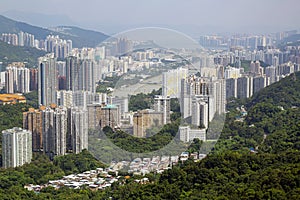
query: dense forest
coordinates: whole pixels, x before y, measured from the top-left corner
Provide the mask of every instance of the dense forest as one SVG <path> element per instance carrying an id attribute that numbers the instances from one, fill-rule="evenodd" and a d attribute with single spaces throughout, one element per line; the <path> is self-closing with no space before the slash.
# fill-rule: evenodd
<path id="1" fill-rule="evenodd" d="M 74 172 L 78 172 L 101 165 L 86 150 L 82 154 L 56 158 L 53 163 L 41 155 L 37 155 L 32 163 L 15 169 L 1 170 L 0 191 L 0 199 L 256 199 L 300 199 L 300 114 L 299 109 L 300 95 L 300 73 L 296 73 L 262 90 L 251 98 L 246 100 L 232 99 L 228 105 L 228 111 L 225 125 L 221 136 L 211 153 L 204 159 L 199 162 L 189 160 L 172 168 L 160 174 L 148 174 L 151 183 L 143 185 L 129 180 L 126 185 L 113 184 L 111 188 L 101 191 L 91 191 L 87 189 L 74 190 L 66 188 L 55 190 L 51 188 L 44 189 L 38 194 L 25 190 L 23 186 L 28 183 L 43 183 L 50 179 L 56 178 Z M 123 147 L 127 145 L 128 150 L 132 150 L 135 146 L 128 143 L 136 144 L 140 143 L 127 136 L 123 138 L 126 143 L 116 139 L 123 133 L 105 129 L 107 136 L 118 145 Z M 196 141 L 189 147 L 196 152 L 203 143 Z M 247 111 L 247 115 L 242 115 L 240 109 L 243 104 Z"/>
<path id="2" fill-rule="evenodd" d="M 15 62 L 24 62 L 26 63 L 26 67 L 31 68 L 38 65 L 38 58 L 45 55 L 47 53 L 46 52 L 32 47 L 16 46 L 11 45 L 4 42 L 0 40 L 0 61 L 3 62 L 3 66 L 5 66 L 10 63 Z M 6 69 L 4 68 L 1 70 L 3 71 Z"/>
<path id="3" fill-rule="evenodd" d="M 136 111 L 140 110 L 149 109 L 153 106 L 154 102 L 154 99 L 155 95 L 161 95 L 162 89 L 158 89 L 160 90 L 154 90 L 150 93 L 148 94 L 140 93 L 135 95 L 131 95 L 129 100 L 129 104 L 128 106 L 130 111 Z"/>
<path id="4" fill-rule="evenodd" d="M 44 184 L 51 180 L 55 180 L 69 174 L 82 172 L 100 167 L 106 167 L 94 158 L 88 151 L 85 150 L 79 154 L 75 155 L 71 154 L 66 156 L 56 157 L 52 163 L 49 158 L 42 154 L 34 154 L 33 160 L 30 164 L 26 164 L 20 167 L 15 168 L 3 169 L 0 170 L 0 199 L 45 199 L 50 197 L 50 199 L 55 197 L 54 193 L 52 194 L 44 194 L 38 195 L 32 192 L 27 191 L 27 189 L 24 189 L 24 185 L 29 184 Z M 66 198 L 70 193 L 64 193 Z M 74 192 L 70 190 L 71 194 Z M 67 197 L 72 199 L 72 197 Z"/>
<path id="5" fill-rule="evenodd" d="M 28 109 L 31 107 L 27 104 L 21 103 L 20 104 L 2 105 L 0 107 L 0 132 L 4 131 L 3 130 L 15 127 L 22 127 L 23 125 L 23 117 L 22 113 L 28 111 Z M 0 146 L 1 144 L 1 139 L 0 141 Z"/>

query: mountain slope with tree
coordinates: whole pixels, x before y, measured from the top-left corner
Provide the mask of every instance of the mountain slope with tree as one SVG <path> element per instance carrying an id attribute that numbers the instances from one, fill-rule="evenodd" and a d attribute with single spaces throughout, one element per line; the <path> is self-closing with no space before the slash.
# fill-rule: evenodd
<path id="1" fill-rule="evenodd" d="M 46 54 L 46 52 L 32 47 L 16 46 L 8 44 L 2 41 L 0 41 L 0 62 L 2 62 L 4 66 L 12 62 L 25 62 L 28 68 L 29 67 L 30 68 L 34 66 L 37 66 L 37 62 L 38 58 Z M 5 66 L 4 68 L 3 66 L 2 70 L 5 70 Z"/>
<path id="2" fill-rule="evenodd" d="M 287 108 L 294 107 L 292 106 L 300 107 L 300 72 L 296 72 L 280 81 L 275 83 L 270 86 L 267 87 L 259 92 L 255 94 L 254 94 L 252 98 L 248 100 L 247 107 L 251 108 L 252 107 L 256 104 L 261 103 L 270 103 L 277 106 L 281 106 L 287 109 Z"/>
<path id="3" fill-rule="evenodd" d="M 228 105 L 229 111 L 221 137 L 212 152 L 205 158 L 198 163 L 190 159 L 184 163 L 180 163 L 171 169 L 159 174 L 152 173 L 146 176 L 152 181 L 147 184 L 140 184 L 135 182 L 136 177 L 126 181 L 125 185 L 114 183 L 112 187 L 104 190 L 94 191 L 84 188 L 77 190 L 65 188 L 57 190 L 50 188 L 43 189 L 39 194 L 25 190 L 23 186 L 29 183 L 44 183 L 49 179 L 90 168 L 99 164 L 86 152 L 79 155 L 70 155 L 66 157 L 58 157 L 52 164 L 45 158 L 41 157 L 32 163 L 19 168 L 0 171 L 0 199 L 7 199 L 221 199 L 255 199 L 283 199 L 296 200 L 300 199 L 300 122 L 300 108 L 295 107 L 300 100 L 297 90 L 299 86 L 298 79 L 300 73 L 295 73 L 296 80 L 292 75 L 260 91 L 245 103 L 238 100 L 232 102 Z M 234 107 L 240 107 L 244 104 L 248 114 L 240 121 L 240 111 Z M 284 97 L 278 98 L 278 89 L 283 92 Z M 254 148 L 254 152 L 250 150 L 250 146 Z M 259 96 L 269 97 L 266 99 Z"/>
<path id="4" fill-rule="evenodd" d="M 60 38 L 68 40 L 68 39 L 72 40 L 73 44 L 73 47 L 77 48 L 88 47 L 94 47 L 98 45 L 103 41 L 108 38 L 108 36 L 100 32 L 99 32 L 88 30 L 81 29 L 77 27 L 66 26 L 66 27 L 68 31 L 64 32 L 60 31 L 56 31 L 31 25 L 27 23 L 16 21 L 15 21 L 4 16 L 0 15 L 0 33 L 17 33 L 21 31 L 29 33 L 35 35 L 35 38 L 40 40 L 44 40 L 48 35 L 58 35 L 61 37 Z"/>

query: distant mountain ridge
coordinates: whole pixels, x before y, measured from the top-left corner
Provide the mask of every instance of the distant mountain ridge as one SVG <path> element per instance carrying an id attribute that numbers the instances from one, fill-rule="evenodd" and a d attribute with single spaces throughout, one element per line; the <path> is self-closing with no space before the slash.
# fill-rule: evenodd
<path id="1" fill-rule="evenodd" d="M 60 25 L 68 25 L 77 26 L 81 27 L 81 26 L 66 15 L 62 14 L 49 14 L 37 11 L 35 12 L 30 12 L 17 10 L 13 9 L 14 10 L 3 11 L 5 12 L 0 13 L 0 15 L 6 16 L 6 17 L 16 21 L 19 21 L 26 22 L 32 25 L 40 27 L 52 27 Z"/>
<path id="2" fill-rule="evenodd" d="M 29 33 L 35 35 L 35 38 L 40 40 L 45 38 L 49 35 L 59 35 L 60 38 L 65 39 L 69 39 L 73 41 L 73 47 L 77 48 L 88 47 L 94 47 L 98 45 L 103 41 L 109 37 L 103 33 L 89 30 L 82 29 L 78 27 L 68 26 L 62 26 L 49 29 L 31 25 L 26 23 L 13 20 L 6 17 L 0 14 L 0 33 L 17 33 L 21 31 Z M 56 31 L 61 28 L 65 28 L 64 31 Z"/>

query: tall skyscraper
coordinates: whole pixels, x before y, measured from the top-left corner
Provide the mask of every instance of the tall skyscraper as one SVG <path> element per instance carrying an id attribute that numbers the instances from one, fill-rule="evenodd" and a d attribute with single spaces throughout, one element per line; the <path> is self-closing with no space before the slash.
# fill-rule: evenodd
<path id="1" fill-rule="evenodd" d="M 21 166 L 22 165 L 26 163 L 30 163 L 32 158 L 32 138 L 31 131 L 25 130 L 15 127 L 16 128 L 9 129 L 2 131 L 2 160 L 3 166 L 4 168 Z"/>
<path id="2" fill-rule="evenodd" d="M 45 48 L 47 52 L 53 52 L 55 56 L 56 57 L 60 58 L 64 58 L 68 56 L 72 49 L 72 42 L 71 40 L 65 41 L 67 40 L 60 39 L 58 35 L 54 36 L 52 35 L 48 35 L 45 41 Z"/>
<path id="3" fill-rule="evenodd" d="M 260 72 L 260 62 L 259 61 L 253 62 L 253 60 L 250 64 L 250 72 L 254 74 L 259 74 Z"/>
<path id="4" fill-rule="evenodd" d="M 84 91 L 95 92 L 96 90 L 96 82 L 95 78 L 96 70 L 95 71 L 96 66 L 95 62 L 92 60 L 84 59 L 86 60 L 80 60 L 76 57 L 72 56 L 70 56 L 66 58 L 66 84 L 67 90 L 78 91 Z"/>
<path id="5" fill-rule="evenodd" d="M 67 112 L 72 112 L 67 116 L 71 117 L 68 120 L 68 122 L 70 127 L 69 131 L 70 129 L 69 137 L 72 150 L 73 153 L 80 153 L 83 149 L 87 149 L 88 147 L 88 121 L 87 110 L 80 108 L 73 107 Z"/>
<path id="6" fill-rule="evenodd" d="M 276 67 L 274 66 L 269 66 L 265 68 L 265 71 L 266 77 L 270 78 L 270 84 L 274 83 L 275 81 L 276 83 Z"/>
<path id="7" fill-rule="evenodd" d="M 133 119 L 133 133 L 135 137 L 145 137 L 146 135 L 146 130 L 154 126 L 158 127 L 163 125 L 163 113 L 161 112 L 155 112 L 157 111 L 147 109 L 147 110 L 138 111 L 138 112 L 134 114 Z"/>
<path id="8" fill-rule="evenodd" d="M 225 70 L 225 79 L 233 78 L 237 78 L 240 77 L 240 69 L 238 68 L 231 67 L 227 67 Z"/>
<path id="9" fill-rule="evenodd" d="M 182 79 L 181 82 L 181 86 L 180 103 L 180 107 L 182 115 L 183 118 L 187 118 L 187 117 L 191 116 L 192 110 L 191 112 L 192 104 L 192 88 L 188 80 L 189 79 Z"/>
<path id="10" fill-rule="evenodd" d="M 56 64 L 56 66 L 58 73 L 59 76 L 66 76 L 66 62 L 64 61 L 57 61 Z"/>
<path id="11" fill-rule="evenodd" d="M 14 84 L 15 86 L 14 77 L 14 73 L 12 68 L 7 68 L 5 74 L 5 83 L 6 93 L 13 94 L 14 92 Z"/>
<path id="12" fill-rule="evenodd" d="M 60 107 L 61 106 L 69 108 L 73 106 L 74 105 L 73 98 L 73 93 L 72 91 L 60 90 L 61 91 L 57 91 L 57 103 Z"/>
<path id="13" fill-rule="evenodd" d="M 250 77 L 244 76 L 246 77 L 242 77 L 238 78 L 237 83 L 237 98 L 238 98 L 242 99 L 251 97 L 253 93 L 252 94 L 253 90 L 253 79 L 254 78 Z"/>
<path id="14" fill-rule="evenodd" d="M 66 84 L 67 90 L 73 90 L 71 91 L 79 90 L 79 87 L 77 81 L 75 84 L 75 80 L 79 80 L 78 75 L 79 77 L 80 65 L 79 60 L 77 57 L 73 56 L 70 56 L 66 58 Z"/>
<path id="15" fill-rule="evenodd" d="M 209 98 L 206 96 L 196 96 L 193 98 L 192 105 L 192 124 L 200 128 L 208 128 L 209 120 Z"/>
<path id="16" fill-rule="evenodd" d="M 98 130 L 102 127 L 100 127 L 100 122 L 102 114 L 101 115 L 102 109 L 102 105 L 100 104 L 89 104 L 88 106 L 87 104 L 88 118 L 88 128 Z"/>
<path id="17" fill-rule="evenodd" d="M 89 60 L 85 59 L 86 60 L 82 60 L 81 63 L 82 72 L 79 74 L 79 78 L 82 79 L 82 84 L 83 84 L 80 89 L 91 92 L 95 93 L 96 91 L 96 83 L 95 76 L 96 72 L 95 68 L 95 64 L 93 60 Z"/>
<path id="18" fill-rule="evenodd" d="M 233 98 L 237 98 L 237 79 L 235 78 L 229 78 L 231 79 L 226 79 L 226 98 L 228 99 Z"/>
<path id="19" fill-rule="evenodd" d="M 156 96 L 155 95 L 154 102 L 154 110 L 157 112 L 162 112 L 163 114 L 163 124 L 171 123 L 170 122 L 170 97 Z"/>
<path id="20" fill-rule="evenodd" d="M 39 104 L 47 106 L 53 103 L 56 103 L 56 92 L 58 89 L 58 79 L 56 67 L 56 58 L 55 58 L 53 53 L 51 54 L 47 54 L 46 56 L 39 58 L 39 67 L 38 72 L 39 70 L 38 85 L 38 90 Z"/>
<path id="21" fill-rule="evenodd" d="M 213 86 L 212 90 L 214 99 L 216 104 L 215 106 L 216 110 L 216 113 L 220 115 L 220 114 L 225 113 L 226 109 L 226 84 L 225 79 L 218 79 L 213 81 Z"/>
<path id="22" fill-rule="evenodd" d="M 67 124 L 67 109 L 63 107 L 55 108 L 53 109 L 49 107 L 42 111 L 43 124 L 43 149 L 44 153 L 48 155 L 51 159 L 52 158 L 57 155 L 65 155 L 67 150 L 66 145 L 67 147 L 67 129 L 68 131 Z"/>
<path id="23" fill-rule="evenodd" d="M 28 112 L 24 112 L 23 115 L 23 128 L 32 132 L 32 150 L 35 151 L 41 151 L 43 148 L 43 144 L 42 140 L 43 138 L 42 133 L 43 129 L 42 118 L 42 111 L 40 110 L 36 110 L 32 108 L 30 108 Z"/>
<path id="24" fill-rule="evenodd" d="M 23 63 L 15 63 L 6 68 L 6 74 L 5 78 L 6 86 L 6 92 L 11 94 L 14 93 L 28 93 L 30 90 L 30 70 L 26 68 L 25 68 Z"/>
<path id="25" fill-rule="evenodd" d="M 221 79 L 204 77 L 191 76 L 185 80 L 182 80 L 181 96 L 180 100 L 181 104 L 181 112 L 183 113 L 183 117 L 186 118 L 192 116 L 193 114 L 192 100 L 193 100 L 195 96 L 202 96 L 208 99 L 207 101 L 209 106 L 209 121 L 211 121 L 216 113 L 221 114 L 225 112 L 226 98 L 226 87 L 225 80 Z"/>
<path id="26" fill-rule="evenodd" d="M 120 116 L 123 118 L 128 111 L 128 97 L 110 97 L 109 103 L 115 105 L 119 108 Z M 102 101 L 106 99 L 102 98 Z"/>
<path id="27" fill-rule="evenodd" d="M 30 70 L 30 91 L 38 90 L 38 69 L 33 68 L 31 69 Z"/>
<path id="28" fill-rule="evenodd" d="M 120 125 L 120 119 L 119 110 L 117 106 L 109 104 L 110 105 L 104 105 L 101 110 L 101 115 L 99 124 L 100 128 L 105 128 L 103 127 L 108 126 L 114 129 Z"/>
<path id="29" fill-rule="evenodd" d="M 267 80 L 266 76 L 257 76 L 259 77 L 254 77 L 253 80 L 253 94 L 257 93 L 258 92 L 262 89 L 266 87 L 267 85 Z"/>
<path id="30" fill-rule="evenodd" d="M 25 68 L 19 68 L 17 71 L 18 75 L 17 73 L 17 92 L 23 93 L 27 93 L 30 92 L 30 70 L 24 67 Z"/>
<path id="31" fill-rule="evenodd" d="M 126 53 L 130 53 L 132 50 L 132 41 L 127 39 L 128 38 L 118 38 L 117 45 L 117 55 L 121 55 Z"/>
<path id="32" fill-rule="evenodd" d="M 177 69 L 167 71 L 169 72 L 165 72 L 163 73 L 162 86 L 162 96 L 169 96 L 172 98 L 178 98 L 180 97 L 181 87 L 181 80 L 186 78 L 188 75 L 188 69 L 183 68 L 179 68 Z"/>

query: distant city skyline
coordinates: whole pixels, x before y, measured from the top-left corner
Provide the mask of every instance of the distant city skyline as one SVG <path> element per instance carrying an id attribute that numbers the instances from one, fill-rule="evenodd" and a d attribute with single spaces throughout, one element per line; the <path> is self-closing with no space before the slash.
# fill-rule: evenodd
<path id="1" fill-rule="evenodd" d="M 14 0 L 4 0 L 0 8 L 0 14 L 35 25 L 46 27 L 61 25 L 74 25 L 99 31 L 109 34 L 113 34 L 122 31 L 133 28 L 149 26 L 157 26 L 167 28 L 172 28 L 185 33 L 193 37 L 207 33 L 267 33 L 294 29 L 299 30 L 300 24 L 297 15 L 300 4 L 299 0 L 266 0 L 262 1 L 256 0 L 247 1 L 235 0 L 229 0 L 225 1 L 217 0 L 191 0 L 187 1 L 179 0 L 166 0 L 162 1 L 156 0 L 147 1 L 147 2 L 135 0 L 120 1 L 114 0 L 109 1 L 101 0 L 89 0 L 85 1 L 71 0 L 60 1 L 56 0 L 43 0 L 39 1 L 29 0 L 22 2 Z"/>

